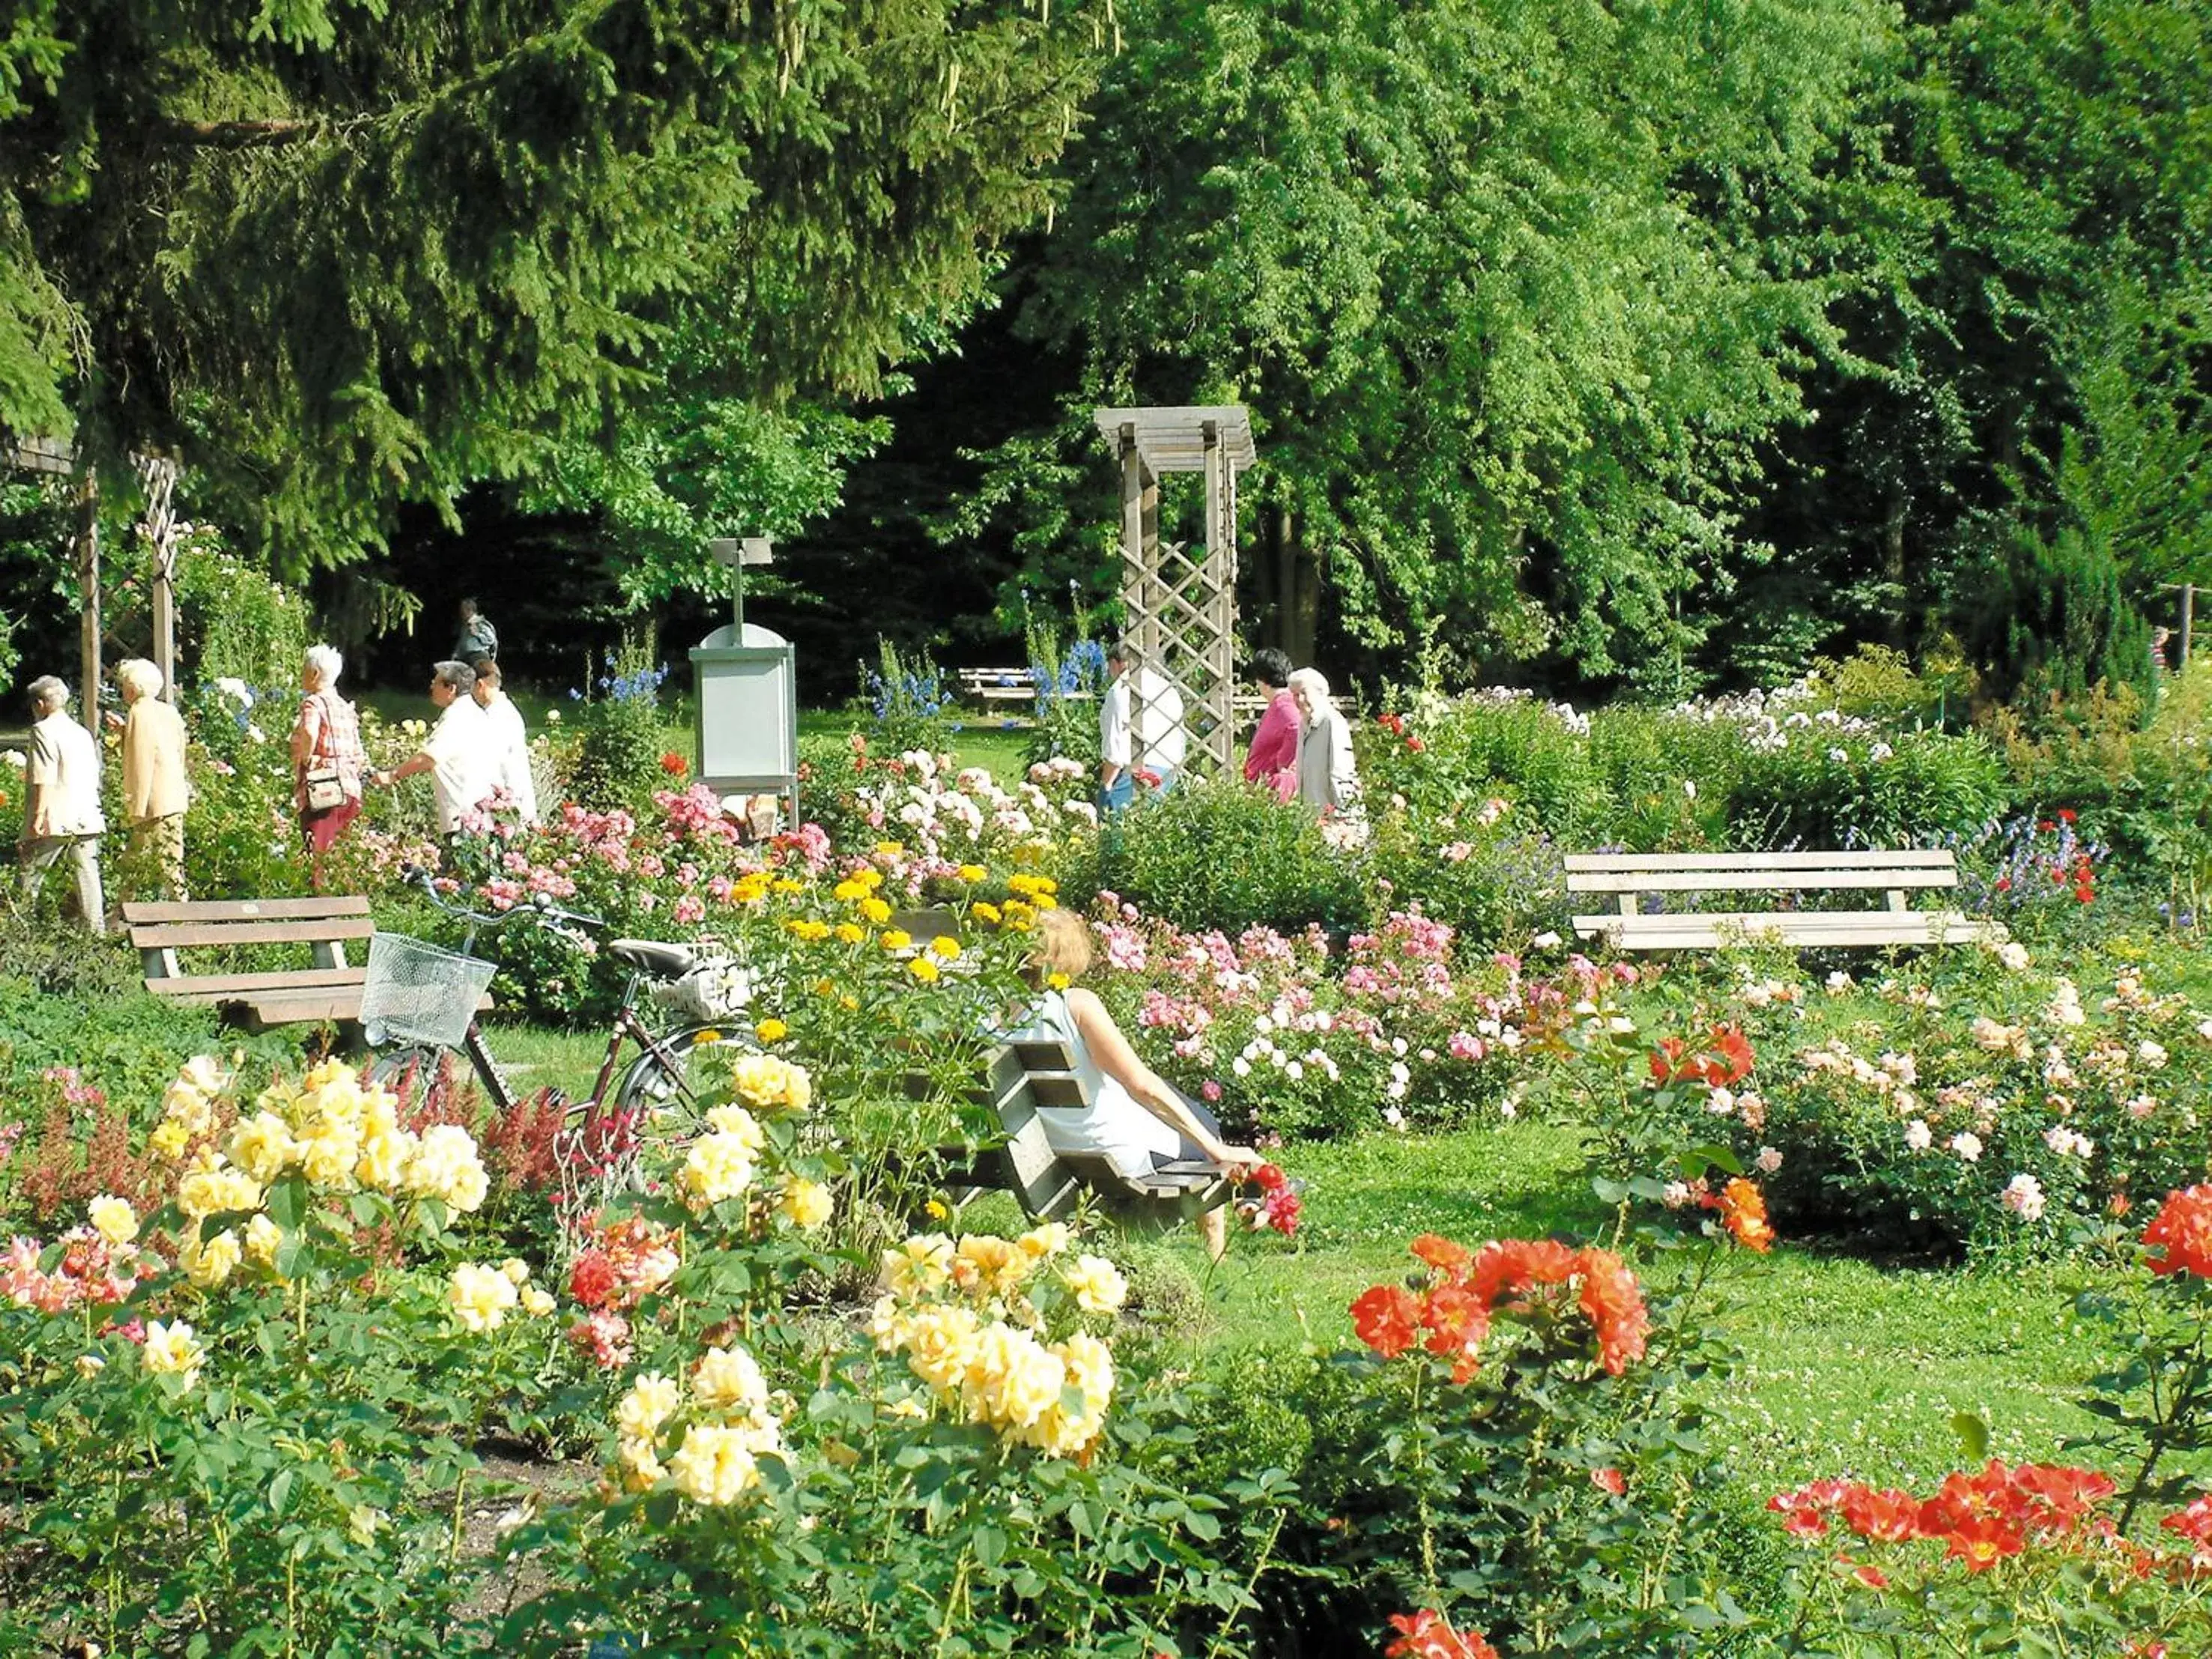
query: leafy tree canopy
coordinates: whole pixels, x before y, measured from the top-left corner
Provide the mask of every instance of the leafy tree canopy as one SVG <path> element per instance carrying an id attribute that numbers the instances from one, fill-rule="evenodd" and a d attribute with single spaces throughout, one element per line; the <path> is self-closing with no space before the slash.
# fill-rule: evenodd
<path id="1" fill-rule="evenodd" d="M 0 427 L 74 436 L 82 452 L 109 462 L 130 447 L 175 447 L 197 467 L 207 507 L 290 568 L 339 559 L 378 541 L 398 501 L 441 504 L 480 477 L 558 477 L 663 392 L 672 352 L 690 421 L 809 419 L 735 413 L 726 401 L 875 388 L 885 365 L 979 290 L 986 246 L 1045 210 L 1048 164 L 1070 133 L 1100 52 L 1100 27 L 1079 7 L 997 0 L 565 0 L 392 7 L 380 0 L 270 0 L 256 9 L 188 0 L 9 0 L 0 26 Z M 655 457 L 616 449 L 607 494 L 649 497 Z M 817 427 L 784 445 L 848 453 L 860 434 Z"/>
<path id="2" fill-rule="evenodd" d="M 1556 651 L 1602 674 L 1669 639 L 1677 590 L 1692 580 L 1723 584 L 1755 550 L 1736 538 L 1733 507 L 1767 436 L 1800 412 L 1794 369 L 1839 347 L 1830 307 L 1857 279 L 1850 250 L 1820 240 L 1819 207 L 1847 188 L 1881 135 L 1859 129 L 1863 90 L 1898 51 L 1893 17 L 1874 0 L 1744 0 L 1626 7 L 1585 0 L 1451 0 L 1413 8 L 1372 0 L 1139 0 L 1076 157 L 1079 179 L 1044 256 L 1027 323 L 1087 356 L 1076 401 L 1244 401 L 1260 423 L 1262 466 L 1247 491 L 1282 517 L 1303 554 L 1322 562 L 1346 626 L 1372 642 L 1421 636 L 1446 623 L 1489 653 Z M 1035 450 L 1017 445 L 1006 459 L 1034 470 Z"/>

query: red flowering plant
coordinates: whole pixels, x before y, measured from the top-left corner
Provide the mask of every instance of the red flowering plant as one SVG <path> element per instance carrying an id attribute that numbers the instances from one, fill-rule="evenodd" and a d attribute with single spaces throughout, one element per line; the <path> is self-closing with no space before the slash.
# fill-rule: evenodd
<path id="1" fill-rule="evenodd" d="M 1727 1360 L 1687 1290 L 1652 1302 L 1629 1262 L 1606 1242 L 1498 1238 L 1475 1246 L 1431 1233 L 1412 1241 L 1414 1273 L 1364 1290 L 1349 1307 L 1358 1348 L 1318 1374 L 1307 1407 L 1315 1447 L 1297 1476 L 1305 1504 L 1282 1540 L 1286 1559 L 1334 1581 L 1333 1595 L 1301 1627 L 1383 1633 L 1390 1654 L 1429 1656 L 1548 1651 L 1571 1626 L 1589 1651 L 1680 1652 L 1695 1637 L 1746 1620 L 1704 1565 L 1725 1522 L 1718 1486 L 1704 1477 L 1703 1406 L 1686 1388 L 1692 1371 L 1709 1379 Z"/>
<path id="2" fill-rule="evenodd" d="M 2101 1426 L 2064 1443 L 2069 1452 L 2093 1451 L 2102 1468 L 2005 1463 L 1986 1457 L 1987 1430 L 1971 1415 L 1957 1419 L 1979 1472 L 1953 1473 L 1929 1494 L 1878 1490 L 1850 1480 L 1820 1480 L 1769 1501 L 1780 1525 L 1819 1558 L 1806 1566 L 1842 1639 L 1842 1653 L 1995 1650 L 1972 1644 L 2000 1640 L 2008 1651 L 2114 1651 L 2116 1633 L 2174 1654 L 2212 1651 L 2212 1614 L 2200 1588 L 2212 1567 L 2212 1498 L 2190 1465 L 2212 1445 L 2212 1184 L 2172 1191 L 2138 1236 L 2113 1218 L 2097 1232 L 2114 1272 L 2077 1299 L 2075 1313 L 2118 1334 L 2114 1361 L 2090 1377 L 2081 1405 Z"/>

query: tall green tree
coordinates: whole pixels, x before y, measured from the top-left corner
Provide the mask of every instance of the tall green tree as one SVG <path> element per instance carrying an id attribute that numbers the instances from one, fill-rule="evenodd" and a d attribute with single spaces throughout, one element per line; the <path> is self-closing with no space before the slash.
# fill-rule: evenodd
<path id="1" fill-rule="evenodd" d="M 2212 6 L 2204 0 L 1949 0 L 1911 6 L 1911 64 L 1871 106 L 1889 135 L 1883 154 L 1911 190 L 1845 204 L 1826 234 L 1863 246 L 1874 280 L 1839 311 L 1851 369 L 1808 380 L 1808 424 L 1784 434 L 1771 468 L 1772 497 L 1750 520 L 1781 552 L 1747 584 L 1752 639 L 1871 636 L 1912 646 L 1948 631 L 1967 643 L 1996 692 L 2024 684 L 2027 666 L 2051 684 L 2094 683 L 2162 581 L 2212 576 L 2212 467 L 2208 467 L 2207 301 L 2212 293 Z M 2062 607 L 2027 597 L 2063 592 L 2082 597 Z"/>
<path id="2" fill-rule="evenodd" d="M 663 355 L 691 312 L 715 316 L 714 393 L 767 403 L 803 392 L 867 392 L 933 320 L 978 291 L 988 245 L 1045 210 L 1049 164 L 1072 130 L 1103 42 L 1085 7 L 996 0 L 548 0 L 392 7 L 380 0 L 274 0 L 256 9 L 188 0 L 6 0 L 0 28 L 0 427 L 71 436 L 95 460 L 149 445 L 181 449 L 214 513 L 290 567 L 339 559 L 378 540 L 399 501 L 449 503 L 474 479 L 532 477 L 613 435 L 665 388 Z"/>
<path id="3" fill-rule="evenodd" d="M 1845 251 L 1818 242 L 1819 206 L 1856 177 L 1864 88 L 1892 70 L 1893 17 L 1875 0 L 1745 0 L 1624 6 L 1585 0 L 1451 0 L 1413 8 L 1372 0 L 1140 0 L 1075 156 L 1078 181 L 1048 246 L 1027 325 L 1086 357 L 1080 401 L 1243 401 L 1260 428 L 1252 595 L 1294 651 L 1310 650 L 1326 605 L 1352 636 L 1376 644 L 1442 636 L 1466 657 L 1556 654 L 1596 675 L 1669 668 L 1705 601 L 1762 553 L 1735 525 L 1768 436 L 1800 415 L 1796 371 L 1839 345 L 1830 308 L 1858 280 Z M 1006 454 L 1034 468 L 1033 445 Z"/>

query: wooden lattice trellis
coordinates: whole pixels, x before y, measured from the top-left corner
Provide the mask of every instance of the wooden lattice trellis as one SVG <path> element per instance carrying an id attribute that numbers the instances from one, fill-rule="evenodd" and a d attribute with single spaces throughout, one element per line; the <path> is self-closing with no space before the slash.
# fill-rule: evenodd
<path id="1" fill-rule="evenodd" d="M 100 605 L 100 558 L 97 475 L 88 467 L 79 472 L 77 453 L 67 441 L 37 436 L 11 441 L 0 434 L 0 468 L 77 479 L 78 520 L 71 550 L 82 600 L 80 647 L 80 718 L 95 734 L 99 734 L 103 632 Z M 150 550 L 153 659 L 164 678 L 164 698 L 176 702 L 174 574 L 179 544 L 173 505 L 178 466 L 172 459 L 134 453 L 130 460 L 145 494 L 145 509 L 139 528 Z"/>
<path id="2" fill-rule="evenodd" d="M 1249 418 L 1243 406 L 1100 409 L 1095 414 L 1097 428 L 1115 449 L 1121 466 L 1124 631 L 1146 665 L 1176 689 L 1182 701 L 1189 761 L 1203 757 L 1220 769 L 1231 765 L 1235 739 L 1232 709 L 1237 605 L 1237 478 L 1255 459 Z M 1160 538 L 1159 479 L 1176 471 L 1205 475 L 1205 545 L 1197 554 Z M 1132 684 L 1133 720 L 1142 714 L 1140 684 Z"/>

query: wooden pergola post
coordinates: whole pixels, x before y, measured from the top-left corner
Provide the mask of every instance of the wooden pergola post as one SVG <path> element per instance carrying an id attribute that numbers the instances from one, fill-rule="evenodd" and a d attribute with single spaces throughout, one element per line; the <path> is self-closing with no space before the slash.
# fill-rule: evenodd
<path id="1" fill-rule="evenodd" d="M 1176 690 L 1182 699 L 1189 758 L 1204 757 L 1220 769 L 1231 763 L 1236 738 L 1233 714 L 1237 574 L 1236 483 L 1237 473 L 1254 464 L 1255 453 L 1247 412 L 1242 406 L 1099 409 L 1094 416 L 1100 433 L 1115 447 L 1121 466 L 1122 586 L 1127 633 L 1146 665 Z M 1160 538 L 1160 479 L 1170 472 L 1200 472 L 1204 482 L 1203 549 L 1196 556 Z M 1141 710 L 1142 688 L 1132 685 L 1132 718 Z"/>
<path id="2" fill-rule="evenodd" d="M 100 559 L 98 523 L 99 495 L 96 473 L 88 466 L 78 480 L 78 520 L 73 539 L 73 550 L 82 603 L 80 640 L 80 719 L 96 738 L 100 732 L 99 695 L 101 676 L 102 636 L 100 598 Z"/>
<path id="3" fill-rule="evenodd" d="M 0 467 L 76 478 L 78 516 L 70 548 L 82 598 L 80 626 L 80 717 L 96 737 L 99 733 L 104 631 L 100 602 L 99 489 L 97 472 L 88 463 L 79 471 L 79 454 L 71 446 L 57 439 L 34 438 L 11 442 L 0 439 Z M 149 544 L 152 658 L 163 677 L 165 700 L 177 701 L 174 573 L 179 548 L 173 503 L 179 465 L 171 458 L 134 453 L 131 462 L 144 489 L 146 501 L 141 528 Z"/>
<path id="4" fill-rule="evenodd" d="M 179 544 L 173 507 L 173 493 L 179 471 L 175 461 L 163 457 L 139 455 L 133 461 L 145 492 L 145 504 L 141 530 L 149 542 L 152 659 L 162 677 L 164 700 L 177 702 L 175 635 L 176 632 L 174 574 Z"/>

